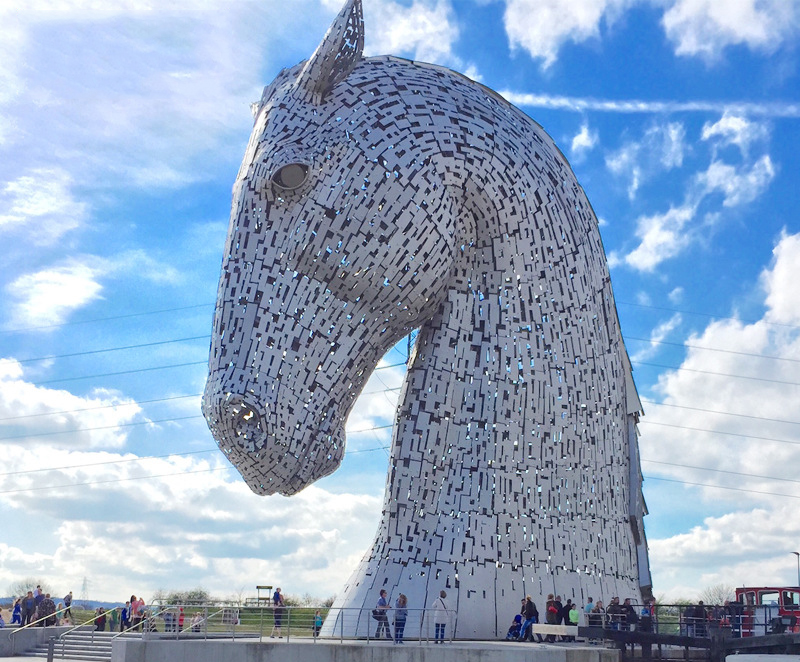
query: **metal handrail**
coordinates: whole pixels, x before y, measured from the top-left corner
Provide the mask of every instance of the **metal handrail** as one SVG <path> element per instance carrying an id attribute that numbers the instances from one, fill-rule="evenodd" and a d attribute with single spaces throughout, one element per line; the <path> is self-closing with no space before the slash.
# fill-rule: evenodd
<path id="1" fill-rule="evenodd" d="M 129 634 L 140 628 L 143 636 L 150 634 L 153 630 L 147 627 L 148 622 L 155 623 L 157 618 L 161 616 L 166 612 L 170 610 L 184 605 L 153 605 L 159 609 L 142 619 L 140 622 L 121 631 L 112 637 L 112 641 L 124 634 Z M 204 628 L 204 633 L 207 637 L 208 630 L 207 625 L 210 619 L 224 612 L 231 607 L 223 607 L 211 613 L 208 612 L 208 606 L 203 606 L 197 605 L 197 607 L 202 607 L 204 614 L 201 622 Z M 178 627 L 173 631 L 177 638 L 182 633 L 191 631 L 191 624 L 184 623 L 184 627 L 182 629 Z"/>
<path id="2" fill-rule="evenodd" d="M 57 610 L 51 614 L 42 617 L 30 622 L 23 626 L 16 628 L 10 633 L 9 638 L 11 642 L 11 656 L 15 655 L 15 641 L 13 638 L 17 633 L 35 626 L 53 617 L 58 618 L 59 611 Z"/>
<path id="3" fill-rule="evenodd" d="M 79 624 L 75 625 L 67 631 L 63 632 L 57 637 L 53 637 L 54 640 L 61 643 L 61 658 L 64 659 L 66 643 L 65 636 L 79 629 L 95 623 L 99 616 L 96 612 L 91 618 Z M 52 662 L 51 652 L 54 657 L 54 648 L 55 644 L 52 645 L 48 652 L 48 662 Z M 94 633 L 96 630 L 96 626 L 91 632 L 91 642 L 94 643 Z"/>

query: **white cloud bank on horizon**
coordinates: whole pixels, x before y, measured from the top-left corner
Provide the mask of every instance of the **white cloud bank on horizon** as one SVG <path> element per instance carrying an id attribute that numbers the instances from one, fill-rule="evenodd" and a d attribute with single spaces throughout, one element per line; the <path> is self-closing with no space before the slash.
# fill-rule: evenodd
<path id="1" fill-rule="evenodd" d="M 706 517 L 700 525 L 674 536 L 649 540 L 656 585 L 671 586 L 668 598 L 692 597 L 703 587 L 717 583 L 781 584 L 792 583 L 791 567 L 784 558 L 800 535 L 800 521 L 791 514 L 796 511 L 798 492 L 795 467 L 800 466 L 800 438 L 796 424 L 781 421 L 800 421 L 800 407 L 797 391 L 800 380 L 800 293 L 795 285 L 800 277 L 800 234 L 782 234 L 774 250 L 772 263 L 760 275 L 766 309 L 762 320 L 747 324 L 734 319 L 716 321 L 686 340 L 686 357 L 678 370 L 662 373 L 657 386 L 661 402 L 677 407 L 645 404 L 646 416 L 642 419 L 640 444 L 644 473 L 706 486 L 684 488 L 687 501 L 676 508 L 691 504 L 698 513 L 709 507 L 723 510 L 724 514 Z M 658 482 L 645 481 L 645 488 L 658 489 Z M 699 347 L 721 348 L 728 352 L 708 351 Z M 675 582 L 695 581 L 690 595 L 690 586 Z M 728 412 L 733 415 L 713 414 L 709 412 Z M 714 489 L 718 485 L 737 489 Z M 701 568 L 718 568 L 712 573 Z M 690 467 L 707 467 L 710 471 Z"/>

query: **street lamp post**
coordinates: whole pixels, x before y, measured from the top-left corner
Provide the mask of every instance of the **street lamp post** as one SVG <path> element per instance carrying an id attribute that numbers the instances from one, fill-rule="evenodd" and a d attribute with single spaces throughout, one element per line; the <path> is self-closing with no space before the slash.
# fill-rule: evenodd
<path id="1" fill-rule="evenodd" d="M 798 586 L 800 589 L 800 552 L 796 551 L 792 553 L 797 557 L 798 579 Z"/>

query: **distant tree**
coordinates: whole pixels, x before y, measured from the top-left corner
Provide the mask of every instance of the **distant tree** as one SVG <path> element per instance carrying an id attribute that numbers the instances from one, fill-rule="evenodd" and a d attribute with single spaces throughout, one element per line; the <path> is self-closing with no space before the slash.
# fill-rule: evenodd
<path id="1" fill-rule="evenodd" d="M 309 592 L 305 592 L 301 598 L 301 602 L 303 606 L 308 607 L 315 605 L 319 603 L 319 599 L 312 596 Z"/>
<path id="2" fill-rule="evenodd" d="M 699 599 L 703 601 L 705 605 L 723 605 L 726 600 L 734 600 L 735 596 L 735 590 L 732 586 L 724 584 L 715 584 L 704 589 L 700 592 Z"/>
<path id="3" fill-rule="evenodd" d="M 215 601 L 207 590 L 201 587 L 198 587 L 190 590 L 180 591 L 176 590 L 170 591 L 164 596 L 163 600 L 168 604 L 199 605 L 209 604 Z"/>
<path id="4" fill-rule="evenodd" d="M 8 589 L 10 597 L 20 597 L 26 595 L 27 591 L 34 590 L 37 585 L 41 586 L 43 592 L 53 594 L 53 590 L 48 582 L 35 577 L 26 577 L 10 584 Z"/>
<path id="5" fill-rule="evenodd" d="M 297 607 L 302 605 L 302 600 L 296 596 L 287 594 L 283 594 L 283 598 L 285 606 Z"/>
<path id="6" fill-rule="evenodd" d="M 244 597 L 245 587 L 240 587 L 237 592 L 231 593 L 227 599 L 228 602 L 234 603 L 238 605 L 243 605 L 245 601 Z"/>
<path id="7" fill-rule="evenodd" d="M 335 594 L 331 596 L 322 601 L 321 606 L 329 609 L 333 604 L 336 598 L 336 594 Z"/>
<path id="8" fill-rule="evenodd" d="M 150 600 L 151 603 L 163 604 L 163 603 L 167 602 L 167 592 L 163 589 L 159 588 L 151 595 Z"/>

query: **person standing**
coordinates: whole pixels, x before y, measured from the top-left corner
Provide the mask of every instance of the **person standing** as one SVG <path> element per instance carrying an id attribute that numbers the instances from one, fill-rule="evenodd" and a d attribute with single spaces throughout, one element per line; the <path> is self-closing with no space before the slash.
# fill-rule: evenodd
<path id="1" fill-rule="evenodd" d="M 446 628 L 449 618 L 449 611 L 444 599 L 448 596 L 445 591 L 441 589 L 439 597 L 433 602 L 435 631 L 435 644 L 444 644 L 444 640 Z"/>
<path id="2" fill-rule="evenodd" d="M 71 590 L 67 595 L 65 595 L 63 600 L 64 608 L 63 619 L 69 619 L 69 622 L 73 622 L 73 619 L 71 610 L 71 606 L 73 598 L 73 594 Z"/>
<path id="3" fill-rule="evenodd" d="M 588 624 L 588 614 L 590 614 L 594 608 L 594 602 L 592 597 L 589 597 L 586 603 L 583 608 L 583 611 L 585 615 L 585 619 L 584 622 Z"/>
<path id="4" fill-rule="evenodd" d="M 314 638 L 318 638 L 323 624 L 323 619 L 321 615 L 321 610 L 317 609 L 314 616 L 313 634 Z"/>
<path id="5" fill-rule="evenodd" d="M 30 589 L 22 600 L 22 627 L 32 622 L 36 607 L 35 599 L 32 592 Z"/>
<path id="6" fill-rule="evenodd" d="M 178 615 L 178 631 L 181 632 L 183 631 L 185 622 L 185 614 L 183 606 L 179 606 Z"/>
<path id="7" fill-rule="evenodd" d="M 55 604 L 51 598 L 49 593 L 47 593 L 40 602 L 37 609 L 38 619 L 40 619 L 39 626 L 51 626 L 56 624 L 56 608 Z"/>
<path id="8" fill-rule="evenodd" d="M 392 639 L 390 629 L 387 612 L 390 607 L 386 590 L 381 589 L 379 595 L 379 599 L 376 604 L 376 607 L 373 614 L 378 623 L 377 630 L 375 636 L 376 639 L 381 638 L 381 633 L 385 632 L 385 639 Z"/>
<path id="9" fill-rule="evenodd" d="M 126 601 L 125 606 L 122 608 L 120 622 L 120 632 L 124 631 L 131 627 L 130 615 L 131 613 L 131 605 L 130 601 Z"/>
<path id="10" fill-rule="evenodd" d="M 407 605 L 407 597 L 401 592 L 395 603 L 395 618 L 394 622 L 395 630 L 395 635 L 394 644 L 404 644 L 403 637 L 408 612 Z"/>
<path id="11" fill-rule="evenodd" d="M 119 624 L 120 616 L 120 608 L 116 607 L 111 609 L 109 613 L 109 632 L 116 632 L 118 628 Z"/>
<path id="12" fill-rule="evenodd" d="M 13 606 L 11 625 L 17 624 L 20 625 L 22 624 L 21 618 L 22 608 L 21 606 L 22 602 L 22 598 L 17 598 Z"/>
<path id="13" fill-rule="evenodd" d="M 281 629 L 284 612 L 285 603 L 281 592 L 281 588 L 279 586 L 273 594 L 273 610 L 274 625 L 270 637 L 274 639 L 276 631 L 278 638 L 282 638 L 282 633 Z"/>
<path id="14" fill-rule="evenodd" d="M 631 602 L 631 598 L 626 598 L 623 603 L 622 607 L 625 629 L 631 631 L 636 630 L 639 618 Z"/>
<path id="15" fill-rule="evenodd" d="M 577 604 L 572 604 L 570 610 L 568 614 L 568 624 L 574 626 L 578 626 L 580 621 L 580 611 Z M 574 642 L 576 640 L 574 636 L 570 635 L 567 639 Z"/>
<path id="16" fill-rule="evenodd" d="M 524 602 L 523 613 L 525 619 L 522 624 L 520 630 L 520 639 L 523 641 L 534 641 L 534 637 L 533 632 L 528 630 L 530 626 L 539 622 L 539 616 L 538 611 L 535 605 L 532 601 L 531 596 L 527 595 Z M 542 636 L 537 634 L 538 642 L 542 642 Z"/>

